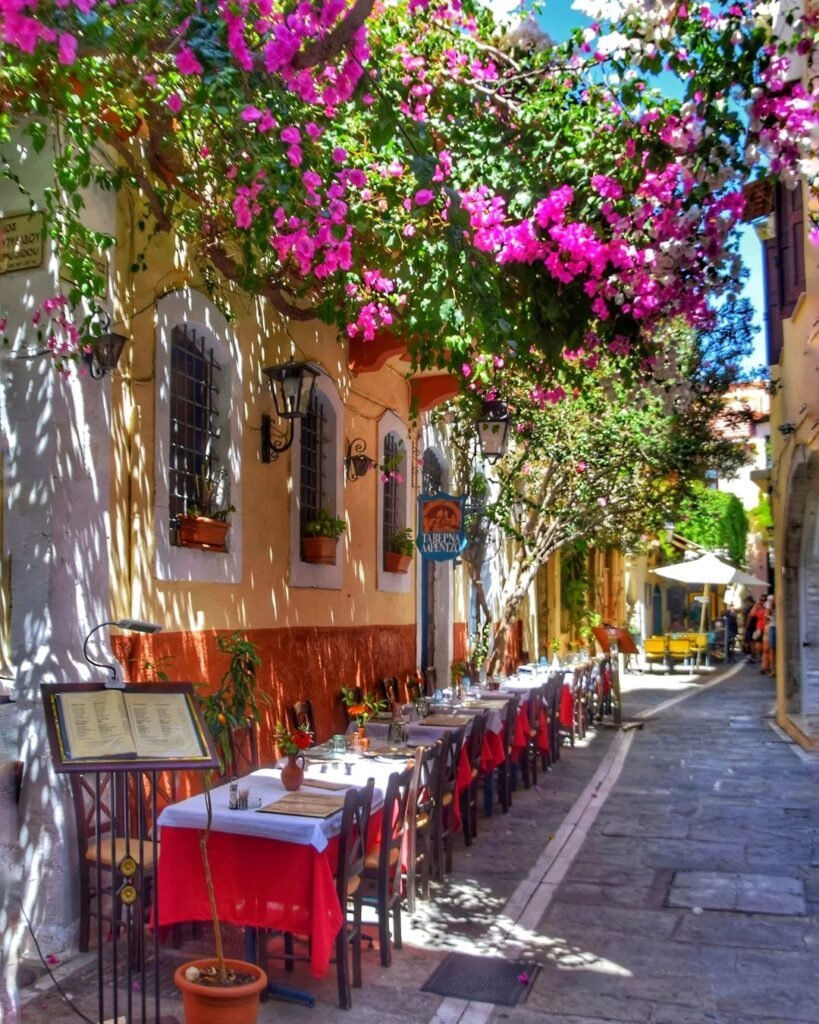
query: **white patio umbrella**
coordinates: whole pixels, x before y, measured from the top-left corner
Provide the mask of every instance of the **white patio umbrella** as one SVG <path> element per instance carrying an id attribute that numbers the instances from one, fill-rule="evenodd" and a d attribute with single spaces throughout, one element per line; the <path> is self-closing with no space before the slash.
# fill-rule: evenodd
<path id="1" fill-rule="evenodd" d="M 651 570 L 657 575 L 676 582 L 684 583 L 721 586 L 735 585 L 758 586 L 768 586 L 767 581 L 740 570 L 722 560 L 712 553 L 707 553 L 695 559 Z"/>
<path id="2" fill-rule="evenodd" d="M 671 581 L 688 584 L 702 584 L 704 589 L 700 623 L 700 633 L 704 632 L 706 608 L 708 604 L 710 586 L 744 585 L 749 586 L 768 586 L 767 581 L 740 570 L 722 560 L 712 553 L 708 552 L 697 558 L 652 570 L 655 574 Z"/>

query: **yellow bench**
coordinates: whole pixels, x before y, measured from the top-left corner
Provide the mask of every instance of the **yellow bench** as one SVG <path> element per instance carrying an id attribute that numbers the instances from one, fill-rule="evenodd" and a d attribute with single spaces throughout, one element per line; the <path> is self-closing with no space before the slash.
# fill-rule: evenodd
<path id="1" fill-rule="evenodd" d="M 669 670 L 673 670 L 674 663 L 679 661 L 684 662 L 691 656 L 692 650 L 690 640 L 685 636 L 673 636 L 668 638 L 668 648 Z"/>

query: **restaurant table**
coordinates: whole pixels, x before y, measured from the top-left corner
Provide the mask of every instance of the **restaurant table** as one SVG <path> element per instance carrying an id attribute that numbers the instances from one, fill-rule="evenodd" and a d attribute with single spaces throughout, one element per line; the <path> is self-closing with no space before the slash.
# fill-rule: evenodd
<path id="1" fill-rule="evenodd" d="M 334 880 L 341 809 L 328 818 L 265 813 L 253 805 L 266 806 L 286 796 L 279 769 L 261 769 L 240 780 L 240 788 L 250 787 L 249 810 L 228 809 L 229 785 L 220 786 L 211 792 L 213 819 L 207 849 L 220 919 L 239 926 L 285 931 L 310 937 L 312 973 L 319 978 L 328 968 L 335 938 L 343 922 Z M 204 796 L 200 794 L 165 808 L 159 816 L 160 854 L 157 872 L 158 924 L 164 926 L 192 920 L 211 920 L 198 837 L 207 825 Z M 406 761 L 360 757 L 348 762 L 309 765 L 303 787 L 312 793 L 328 795 L 323 789 L 310 790 L 309 781 L 363 785 L 372 776 L 376 781 L 372 808 L 381 808 L 389 774 L 402 768 Z"/>

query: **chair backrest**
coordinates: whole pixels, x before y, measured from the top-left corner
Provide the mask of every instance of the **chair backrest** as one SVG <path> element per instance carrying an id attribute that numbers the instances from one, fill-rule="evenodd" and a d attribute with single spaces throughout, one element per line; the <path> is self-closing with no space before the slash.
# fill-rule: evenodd
<path id="1" fill-rule="evenodd" d="M 467 745 L 467 754 L 474 778 L 475 773 L 480 771 L 481 761 L 481 756 L 485 734 L 487 719 L 486 713 L 474 716 L 472 726 L 466 741 Z"/>
<path id="2" fill-rule="evenodd" d="M 415 766 L 408 766 L 401 772 L 393 772 L 389 778 L 382 812 L 381 833 L 378 871 L 382 878 L 389 876 L 390 868 L 400 862 L 406 824 L 409 801 L 412 791 L 412 783 L 415 773 Z"/>
<path id="3" fill-rule="evenodd" d="M 399 683 L 397 677 L 388 677 L 380 681 L 380 686 L 383 698 L 387 701 L 388 705 L 395 706 L 401 703 L 399 692 Z"/>
<path id="4" fill-rule="evenodd" d="M 70 774 L 80 860 L 82 864 L 89 848 L 99 842 L 106 843 L 112 836 L 119 837 L 146 838 L 153 823 L 150 774 L 130 771 L 122 773 L 99 772 L 75 773 Z"/>
<path id="5" fill-rule="evenodd" d="M 442 795 L 447 794 L 454 795 L 456 787 L 459 759 L 466 731 L 466 725 L 456 729 L 450 730 L 442 736 L 442 761 L 440 791 Z"/>
<path id="6" fill-rule="evenodd" d="M 360 877 L 363 871 L 366 852 L 367 835 L 374 788 L 374 778 L 369 778 L 365 787 L 349 789 L 346 794 L 342 813 L 341 830 L 339 836 L 336 882 L 337 893 L 342 910 L 346 907 L 347 897 L 351 889 L 350 881 Z"/>
<path id="7" fill-rule="evenodd" d="M 515 725 L 518 712 L 518 705 L 519 701 L 517 696 L 512 696 L 507 703 L 506 711 L 504 735 L 504 747 L 507 754 L 511 753 L 515 734 Z"/>
<path id="8" fill-rule="evenodd" d="M 291 727 L 294 731 L 305 724 L 313 738 L 313 744 L 318 743 L 312 702 L 308 699 L 297 702 L 289 707 L 288 712 Z"/>
<path id="9" fill-rule="evenodd" d="M 248 717 L 245 722 L 245 726 L 234 729 L 230 737 L 231 757 L 231 764 L 225 766 L 225 776 L 233 776 L 240 777 L 256 770 L 260 767 L 260 762 L 258 738 L 258 724 L 252 717 Z"/>
<path id="10" fill-rule="evenodd" d="M 540 728 L 540 722 L 541 710 L 543 706 L 543 691 L 541 687 L 536 687 L 529 691 L 527 705 L 528 721 L 530 736 L 536 736 Z"/>
<path id="11" fill-rule="evenodd" d="M 420 682 L 413 678 L 409 678 L 406 683 L 407 696 L 410 701 L 415 701 L 421 699 L 424 695 Z"/>
<path id="12" fill-rule="evenodd" d="M 415 794 L 414 818 L 423 815 L 431 815 L 434 807 L 440 804 L 443 775 L 445 743 L 448 739 L 448 733 L 444 733 L 435 743 L 425 748 L 418 748 L 422 753 L 417 759 L 416 767 L 417 779 L 414 790 Z"/>

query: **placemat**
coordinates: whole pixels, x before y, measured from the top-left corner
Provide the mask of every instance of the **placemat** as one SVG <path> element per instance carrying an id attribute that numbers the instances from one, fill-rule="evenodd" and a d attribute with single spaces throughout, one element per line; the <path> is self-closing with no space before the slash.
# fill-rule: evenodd
<path id="1" fill-rule="evenodd" d="M 260 812 L 319 818 L 327 818 L 342 810 L 345 799 L 335 796 L 318 794 L 314 795 L 300 792 L 291 792 L 275 802 L 258 809 Z"/>
<path id="2" fill-rule="evenodd" d="M 424 726 L 445 727 L 459 728 L 469 724 L 471 720 L 468 716 L 446 715 L 431 715 L 419 721 L 418 725 Z"/>
<path id="3" fill-rule="evenodd" d="M 305 777 L 302 783 L 302 787 L 308 787 L 312 789 L 319 789 L 335 791 L 342 791 L 351 788 L 356 784 L 351 781 L 347 782 L 339 782 L 328 780 Z"/>

